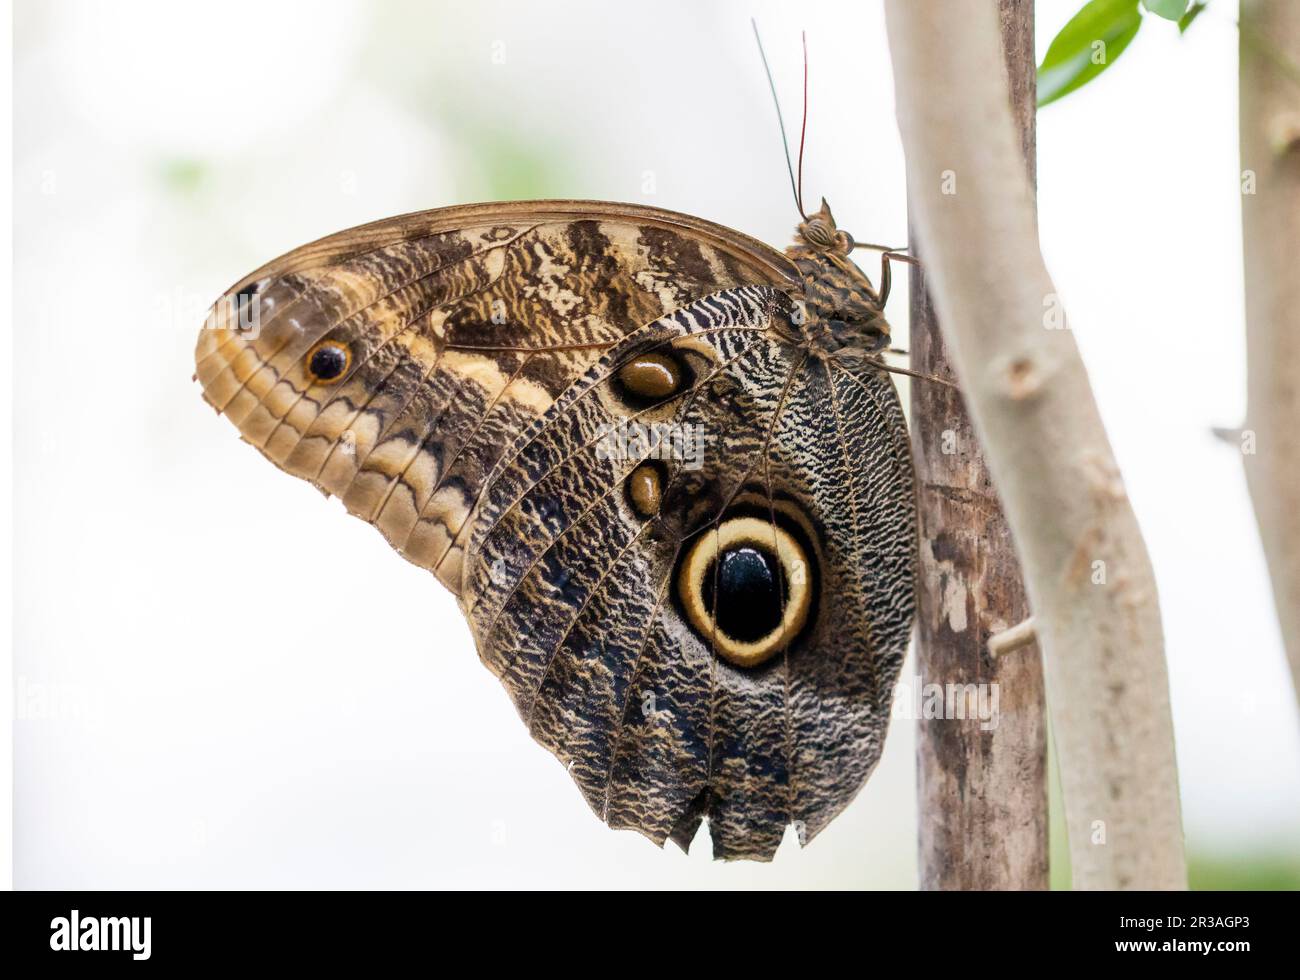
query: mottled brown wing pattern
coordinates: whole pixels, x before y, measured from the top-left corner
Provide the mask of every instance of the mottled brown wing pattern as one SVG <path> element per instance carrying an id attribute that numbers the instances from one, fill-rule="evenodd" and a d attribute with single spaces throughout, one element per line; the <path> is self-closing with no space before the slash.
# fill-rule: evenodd
<path id="1" fill-rule="evenodd" d="M 485 478 L 514 435 L 543 412 L 601 353 L 630 332 L 707 293 L 751 282 L 780 283 L 796 275 L 781 254 L 717 225 L 655 209 L 558 201 L 442 209 L 365 226 L 301 248 L 243 279 L 215 308 L 196 350 L 197 373 L 206 399 L 278 466 L 341 498 L 350 512 L 375 525 L 406 558 L 433 571 L 459 595 L 463 548 Z M 310 369 L 322 349 L 343 365 L 339 376 L 324 379 Z"/>
<path id="2" fill-rule="evenodd" d="M 707 815 L 716 857 L 770 859 L 791 822 L 808 841 L 852 799 L 879 758 L 889 715 L 890 694 L 910 633 L 914 531 L 910 459 L 898 436 L 903 416 L 892 384 L 881 374 L 851 375 L 809 355 L 789 340 L 789 300 L 773 288 L 743 287 L 708 296 L 630 335 L 589 370 L 508 453 L 489 489 L 472 544 L 466 579 L 467 610 L 484 661 L 502 680 L 535 738 L 563 761 L 594 811 L 612 826 L 636 829 L 660 844 L 670 838 L 685 847 Z M 774 658 L 755 668 L 736 667 L 717 654 L 718 637 L 693 630 L 673 585 L 691 543 L 747 518 L 791 525 L 801 538 L 817 593 L 816 615 Z M 666 461 L 658 511 L 639 514 L 625 489 L 648 452 L 622 460 L 601 457 L 602 427 L 617 417 L 634 417 L 701 429 L 712 437 L 698 469 L 677 458 Z M 668 351 L 685 363 L 696 382 L 646 410 L 627 403 L 615 380 L 617 366 L 648 350 Z"/>
<path id="3" fill-rule="evenodd" d="M 300 248 L 247 277 L 215 308 L 195 354 L 205 397 L 275 464 L 333 494 L 458 595 L 484 662 L 501 680 L 534 738 L 563 762 L 591 807 L 608 824 L 686 847 L 707 817 L 716 857 L 770 860 L 790 823 L 806 843 L 849 803 L 879 759 L 913 614 L 915 514 L 907 432 L 895 390 L 885 373 L 846 352 L 888 334 L 875 292 L 850 263 L 827 207 L 803 227 L 789 258 L 743 235 L 689 216 L 625 205 L 559 201 L 449 208 L 375 223 Z"/>

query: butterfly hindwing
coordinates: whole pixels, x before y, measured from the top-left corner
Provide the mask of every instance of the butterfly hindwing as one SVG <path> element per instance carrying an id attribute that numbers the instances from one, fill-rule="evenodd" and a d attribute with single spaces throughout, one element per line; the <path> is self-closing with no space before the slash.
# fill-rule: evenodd
<path id="1" fill-rule="evenodd" d="M 671 838 L 685 847 L 706 815 L 718 857 L 770 859 L 791 822 L 809 840 L 852 798 L 880 756 L 892 689 L 910 629 L 911 470 L 896 428 L 902 417 L 892 385 L 881 374 L 850 375 L 817 361 L 789 341 L 788 300 L 774 288 L 742 287 L 706 297 L 635 332 L 588 371 L 510 450 L 488 491 L 470 550 L 465 600 L 482 658 L 505 684 L 534 737 L 564 763 L 594 811 L 612 826 L 636 829 L 660 844 Z M 797 539 L 804 566 L 786 569 L 813 591 L 807 623 L 791 631 L 774 656 L 757 666 L 736 666 L 718 653 L 726 637 L 691 624 L 681 574 L 696 544 L 743 522 Z M 629 400 L 618 382 L 619 367 L 651 352 L 676 358 L 692 382 L 648 407 Z M 628 484 L 647 464 L 655 467 L 658 505 L 652 514 L 639 511 Z M 658 451 L 651 440 L 628 435 L 658 425 L 664 438 L 699 438 L 704 452 Z"/>

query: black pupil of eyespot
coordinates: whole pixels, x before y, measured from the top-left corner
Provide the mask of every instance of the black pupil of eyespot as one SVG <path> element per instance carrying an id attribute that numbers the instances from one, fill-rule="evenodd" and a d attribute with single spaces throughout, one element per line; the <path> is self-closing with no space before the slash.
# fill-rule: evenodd
<path id="1" fill-rule="evenodd" d="M 776 558 L 765 551 L 751 546 L 741 546 L 723 551 L 720 562 L 706 571 L 702 585 L 704 605 L 713 615 L 718 628 L 729 637 L 742 642 L 754 642 L 770 634 L 781 623 L 787 586 L 780 574 Z"/>
<path id="2" fill-rule="evenodd" d="M 335 378 L 342 373 L 346 364 L 346 354 L 341 348 L 331 345 L 321 347 L 314 352 L 310 362 L 310 369 L 312 374 L 321 379 L 328 380 Z"/>

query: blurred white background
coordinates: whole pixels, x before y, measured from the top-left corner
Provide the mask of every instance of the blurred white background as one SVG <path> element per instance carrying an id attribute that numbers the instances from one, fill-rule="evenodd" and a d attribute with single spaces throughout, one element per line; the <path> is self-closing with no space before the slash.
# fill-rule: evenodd
<path id="1" fill-rule="evenodd" d="M 811 66 L 805 195 L 828 197 L 840 222 L 862 240 L 906 241 L 904 182 L 880 3 L 452 3 L 243 0 L 209 4 L 18 1 L 15 16 L 15 884 L 21 888 L 578 886 L 647 887 L 915 887 L 914 735 L 909 722 L 896 722 L 879 769 L 856 803 L 804 852 L 789 835 L 773 866 L 713 864 L 704 837 L 687 857 L 601 826 L 551 755 L 531 742 L 496 680 L 480 666 L 453 598 L 332 501 L 268 464 L 205 406 L 190 379 L 195 335 L 210 301 L 247 271 L 306 240 L 389 214 L 479 200 L 572 196 L 643 202 L 702 215 L 784 247 L 795 223 L 774 116 L 747 19 L 757 15 L 789 117 L 798 117 L 799 29 L 808 29 Z M 1211 426 L 1238 424 L 1244 404 L 1233 2 L 1218 0 L 1184 38 L 1166 22 L 1150 23 L 1109 73 L 1039 115 L 1040 202 L 1045 253 L 1082 348 L 1156 566 L 1163 605 L 1189 850 L 1197 860 L 1275 865 L 1300 856 L 1300 731 L 1237 452 L 1210 436 Z M 1081 0 L 1038 4 L 1039 55 Z M 903 335 L 907 306 L 901 290 L 890 314 Z"/>

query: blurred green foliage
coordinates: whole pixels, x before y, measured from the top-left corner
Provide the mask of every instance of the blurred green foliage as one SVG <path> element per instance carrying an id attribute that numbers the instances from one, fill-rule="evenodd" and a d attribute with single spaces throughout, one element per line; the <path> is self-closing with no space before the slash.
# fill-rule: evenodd
<path id="1" fill-rule="evenodd" d="M 199 160 L 181 158 L 163 161 L 160 169 L 162 181 L 167 188 L 178 193 L 190 193 L 197 189 L 204 179 L 206 171 L 205 165 Z"/>
<path id="2" fill-rule="evenodd" d="M 464 200 L 506 201 L 555 197 L 561 171 L 556 154 L 527 141 L 514 139 L 499 130 L 485 131 L 465 133 L 465 145 L 476 147 L 473 166 L 460 170 L 457 181 L 466 191 L 462 196 Z"/>
<path id="3" fill-rule="evenodd" d="M 1192 852 L 1188 860 L 1189 885 L 1193 890 L 1300 890 L 1300 860 L 1291 855 L 1262 852 L 1237 855 L 1196 853 Z"/>
<path id="4" fill-rule="evenodd" d="M 1300 854 L 1281 849 L 1244 849 L 1238 853 L 1197 851 L 1193 849 L 1187 855 L 1189 886 L 1194 890 L 1283 891 L 1300 890 Z M 1068 890 L 1071 885 L 1068 841 L 1058 765 L 1053 745 L 1049 736 L 1049 839 L 1050 887 L 1054 890 Z"/>
<path id="5" fill-rule="evenodd" d="M 1142 6 L 1152 13 L 1156 15 L 1175 22 L 1179 21 L 1187 11 L 1188 0 L 1142 0 Z"/>

